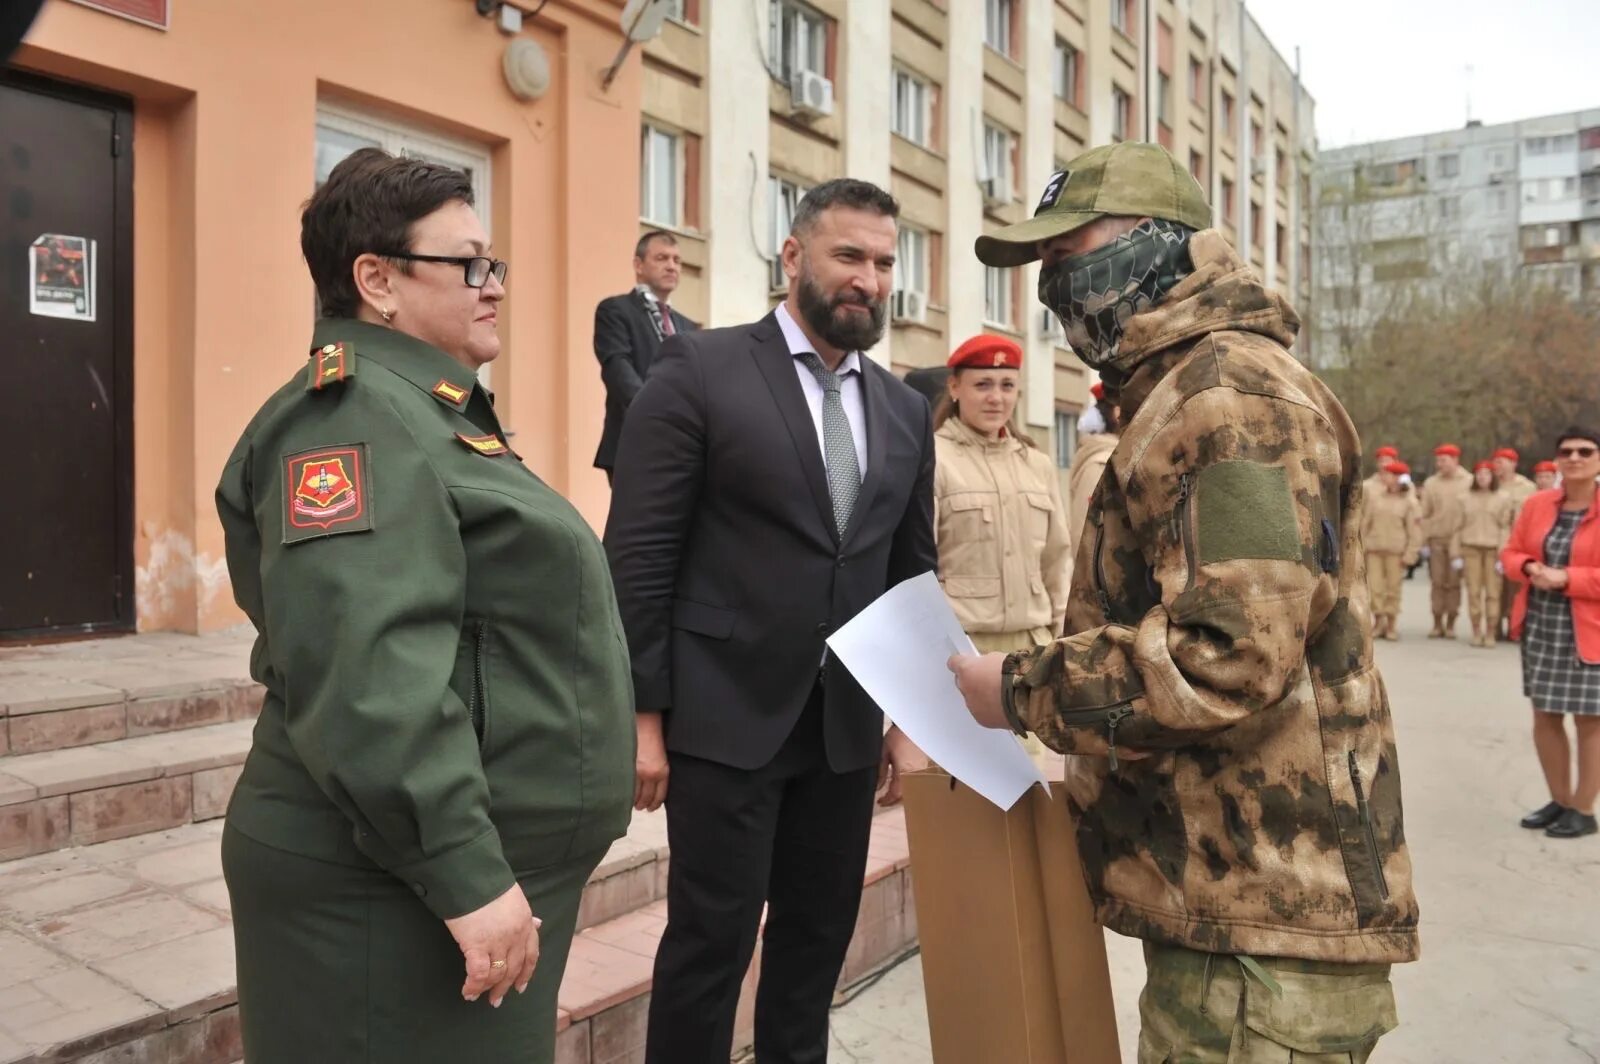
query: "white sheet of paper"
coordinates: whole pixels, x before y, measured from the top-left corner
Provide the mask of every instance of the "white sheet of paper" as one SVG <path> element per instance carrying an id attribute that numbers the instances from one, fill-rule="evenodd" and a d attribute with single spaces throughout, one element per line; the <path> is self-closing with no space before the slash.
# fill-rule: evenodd
<path id="1" fill-rule="evenodd" d="M 977 654 L 949 605 L 935 573 L 929 572 L 898 584 L 827 639 L 827 644 L 886 715 L 939 766 L 1002 809 L 1008 809 L 1035 783 L 1048 786 L 1043 775 L 1010 731 L 983 728 L 972 718 L 946 664 L 953 653 Z"/>

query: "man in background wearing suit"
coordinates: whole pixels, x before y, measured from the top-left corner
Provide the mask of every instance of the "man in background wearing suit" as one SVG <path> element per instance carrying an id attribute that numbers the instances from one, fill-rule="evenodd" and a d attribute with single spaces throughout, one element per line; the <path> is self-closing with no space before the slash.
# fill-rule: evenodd
<path id="1" fill-rule="evenodd" d="M 880 710 L 825 648 L 825 637 L 898 582 L 933 569 L 931 413 L 925 400 L 863 354 L 882 337 L 896 249 L 898 204 L 888 193 L 866 182 L 843 179 L 820 184 L 803 198 L 781 255 L 789 286 L 784 304 L 755 324 L 681 335 L 666 342 L 624 428 L 605 540 L 633 661 L 639 745 L 636 808 L 666 806 L 670 849 L 668 923 L 657 954 L 646 1058 L 650 1064 L 727 1064 L 738 996 L 767 904 L 755 1022 L 755 1057 L 764 1064 L 803 1064 L 827 1059 L 829 1004 L 856 921 L 876 789 L 885 805 L 899 800 L 901 774 L 927 762 L 896 728 L 884 734 Z"/>
<path id="2" fill-rule="evenodd" d="M 612 478 L 617 447 L 627 410 L 639 391 L 664 340 L 678 333 L 698 328 L 697 324 L 670 307 L 669 301 L 680 280 L 681 260 L 676 237 L 658 229 L 643 235 L 636 244 L 633 265 L 637 284 L 631 292 L 603 299 L 596 308 L 593 343 L 607 393 L 605 421 L 594 464 Z"/>

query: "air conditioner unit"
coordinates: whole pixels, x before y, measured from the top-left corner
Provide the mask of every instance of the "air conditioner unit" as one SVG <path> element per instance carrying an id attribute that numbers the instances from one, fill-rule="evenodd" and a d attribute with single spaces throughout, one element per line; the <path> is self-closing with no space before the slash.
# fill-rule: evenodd
<path id="1" fill-rule="evenodd" d="M 981 180 L 980 185 L 982 192 L 985 207 L 996 207 L 1005 205 L 1011 202 L 1009 183 L 1004 176 L 992 176 Z"/>
<path id="2" fill-rule="evenodd" d="M 927 314 L 927 293 L 911 290 L 901 290 L 892 293 L 891 306 L 892 317 L 895 322 L 915 323 L 920 324 L 925 323 Z"/>
<path id="3" fill-rule="evenodd" d="M 833 85 L 829 79 L 812 71 L 801 70 L 795 72 L 790 83 L 791 115 L 799 117 L 823 117 L 833 114 Z"/>
<path id="4" fill-rule="evenodd" d="M 1039 326 L 1038 330 L 1040 338 L 1046 341 L 1050 341 L 1062 346 L 1066 344 L 1065 332 L 1057 315 L 1051 310 L 1042 308 L 1039 312 Z"/>

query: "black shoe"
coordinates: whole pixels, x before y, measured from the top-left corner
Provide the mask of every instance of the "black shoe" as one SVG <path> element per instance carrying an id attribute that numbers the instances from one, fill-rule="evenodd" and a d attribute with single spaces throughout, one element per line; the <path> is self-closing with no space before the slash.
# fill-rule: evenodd
<path id="1" fill-rule="evenodd" d="M 1600 829 L 1600 825 L 1594 815 L 1581 813 L 1572 809 L 1566 809 L 1556 822 L 1545 831 L 1546 837 L 1557 838 L 1576 838 L 1597 833 Z"/>
<path id="2" fill-rule="evenodd" d="M 1556 802 L 1552 801 L 1543 807 L 1523 817 L 1520 822 L 1521 827 L 1528 829 L 1546 829 L 1556 823 L 1567 810 Z"/>

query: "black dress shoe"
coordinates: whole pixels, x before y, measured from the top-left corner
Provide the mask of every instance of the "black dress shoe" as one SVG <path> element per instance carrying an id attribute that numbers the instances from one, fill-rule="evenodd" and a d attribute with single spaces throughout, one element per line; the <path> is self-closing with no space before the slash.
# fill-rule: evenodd
<path id="1" fill-rule="evenodd" d="M 1594 815 L 1582 813 L 1572 809 L 1566 809 L 1556 822 L 1544 831 L 1547 837 L 1567 839 L 1596 834 L 1600 829 L 1600 825 Z"/>
<path id="2" fill-rule="evenodd" d="M 1523 817 L 1520 822 L 1521 827 L 1528 829 L 1545 829 L 1550 827 L 1558 821 L 1566 809 L 1556 802 L 1552 801 L 1543 807 Z"/>

